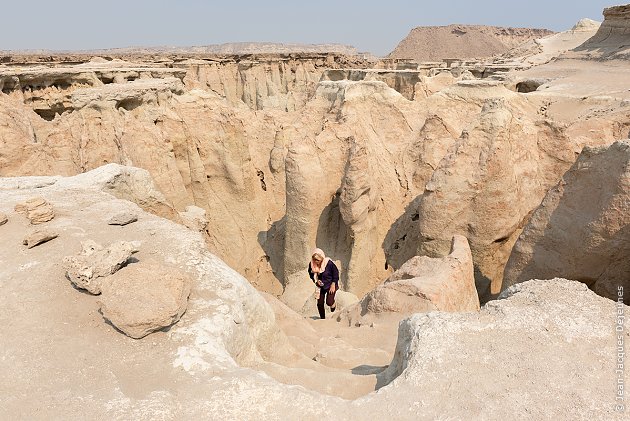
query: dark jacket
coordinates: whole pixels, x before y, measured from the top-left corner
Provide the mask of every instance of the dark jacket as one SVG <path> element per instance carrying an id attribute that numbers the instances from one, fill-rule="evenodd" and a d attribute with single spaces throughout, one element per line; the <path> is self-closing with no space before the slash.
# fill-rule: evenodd
<path id="1" fill-rule="evenodd" d="M 339 272 L 337 267 L 333 261 L 329 260 L 326 266 L 324 271 L 320 275 L 320 279 L 324 284 L 321 288 L 325 290 L 328 290 L 333 282 L 335 283 L 336 290 L 338 290 Z M 312 270 L 311 265 L 309 262 L 308 271 L 311 280 L 314 280 L 314 273 Z"/>

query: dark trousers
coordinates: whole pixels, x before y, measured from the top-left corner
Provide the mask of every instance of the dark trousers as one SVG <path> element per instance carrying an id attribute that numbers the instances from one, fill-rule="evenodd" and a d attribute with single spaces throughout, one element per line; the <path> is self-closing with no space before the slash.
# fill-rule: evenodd
<path id="1" fill-rule="evenodd" d="M 320 293 L 319 298 L 317 301 L 317 306 L 319 313 L 321 319 L 325 319 L 325 309 L 324 305 L 332 306 L 335 305 L 335 295 L 336 291 L 331 293 L 329 289 L 320 288 Z"/>

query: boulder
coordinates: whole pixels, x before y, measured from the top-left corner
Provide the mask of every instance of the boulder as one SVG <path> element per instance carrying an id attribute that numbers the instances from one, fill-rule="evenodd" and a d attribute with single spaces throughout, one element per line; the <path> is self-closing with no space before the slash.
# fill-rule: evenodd
<path id="1" fill-rule="evenodd" d="M 338 319 L 347 319 L 350 324 L 364 324 L 371 321 L 375 315 L 390 313 L 396 314 L 400 318 L 411 313 L 435 311 L 460 312 L 479 311 L 479 299 L 475 288 L 471 250 L 465 237 L 456 235 L 452 238 L 451 253 L 443 258 L 432 258 L 424 256 L 416 256 L 407 262 L 381 285 L 366 295 L 361 301 L 342 312 Z"/>
<path id="2" fill-rule="evenodd" d="M 130 337 L 139 339 L 153 332 L 172 325 L 178 321 L 186 309 L 192 283 L 191 278 L 184 272 L 163 265 L 156 262 L 142 262 L 127 267 L 111 276 L 103 287 L 103 291 L 100 301 L 101 311 L 105 319 L 109 320 L 115 327 Z"/>
<path id="3" fill-rule="evenodd" d="M 621 286 L 630 289 L 630 179 L 630 140 L 616 142 L 609 147 L 584 148 L 577 161 L 565 174 L 559 184 L 549 191 L 518 239 L 507 264 L 502 289 L 533 278 L 544 279 L 563 277 L 583 281 L 599 294 L 613 299 L 617 299 L 617 287 Z"/>
<path id="4" fill-rule="evenodd" d="M 76 256 L 68 256 L 63 259 L 63 263 L 66 270 L 66 275 L 73 285 L 78 288 L 83 289 L 95 295 L 100 294 L 106 277 L 113 274 L 125 264 L 136 250 L 133 244 L 124 241 L 120 241 L 112 244 L 105 248 L 91 240 L 82 243 L 82 251 Z"/>
<path id="5" fill-rule="evenodd" d="M 183 224 L 191 230 L 203 232 L 207 227 L 209 222 L 206 216 L 206 210 L 202 208 L 195 206 L 191 205 L 186 207 L 184 212 L 180 212 L 179 214 Z"/>
<path id="6" fill-rule="evenodd" d="M 39 229 L 31 232 L 27 234 L 22 243 L 28 247 L 29 249 L 58 237 L 58 233 L 47 229 Z"/>
<path id="7" fill-rule="evenodd" d="M 54 218 L 55 214 L 52 205 L 44 199 L 40 197 L 35 197 L 16 205 L 14 210 L 18 213 L 25 214 L 32 224 L 35 225 L 50 221 Z"/>
<path id="8" fill-rule="evenodd" d="M 123 226 L 138 221 L 138 217 L 137 214 L 129 212 L 123 212 L 115 215 L 111 217 L 108 221 L 108 225 L 118 225 Z"/>
<path id="9" fill-rule="evenodd" d="M 8 218 L 6 214 L 0 212 L 0 227 L 8 222 Z"/>

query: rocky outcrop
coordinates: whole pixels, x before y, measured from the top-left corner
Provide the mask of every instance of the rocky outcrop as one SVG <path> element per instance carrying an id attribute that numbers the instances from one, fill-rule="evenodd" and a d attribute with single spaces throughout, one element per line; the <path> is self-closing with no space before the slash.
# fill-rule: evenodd
<path id="1" fill-rule="evenodd" d="M 135 203 L 146 211 L 171 219 L 177 220 L 177 214 L 172 205 L 159 190 L 149 172 L 143 169 L 115 164 L 108 164 L 87 173 L 81 174 L 75 177 L 63 179 L 59 181 L 60 186 L 68 188 L 83 186 L 83 188 L 106 192 L 118 198 L 127 200 Z"/>
<path id="2" fill-rule="evenodd" d="M 134 203 L 114 197 L 108 189 L 103 190 L 104 176 L 113 167 L 109 167 L 72 177 L 0 178 L 0 190 L 3 198 L 0 208 L 3 212 L 33 196 L 36 192 L 57 205 L 64 218 L 50 222 L 52 228 L 62 227 L 73 234 L 60 236 L 55 242 L 56 247 L 47 247 L 44 253 L 26 253 L 19 247 L 0 247 L 0 260 L 13 262 L 1 269 L 10 271 L 11 275 L 3 280 L 3 290 L 16 299 L 2 301 L 2 309 L 30 315 L 29 323 L 37 322 L 37 335 L 52 331 L 58 340 L 53 350 L 42 343 L 24 352 L 51 356 L 39 369 L 48 370 L 53 366 L 57 369 L 67 360 L 69 343 L 82 349 L 103 339 L 111 346 L 119 341 L 120 335 L 104 323 L 93 323 L 101 318 L 96 298 L 88 294 L 69 293 L 67 284 L 49 281 L 64 278 L 67 270 L 59 263 L 70 250 L 84 249 L 84 253 L 69 260 L 96 264 L 96 257 L 107 254 L 107 250 L 88 240 L 88 236 L 108 243 L 121 244 L 120 236 L 136 240 L 130 246 L 139 250 L 124 269 L 143 267 L 149 261 L 156 261 L 160 266 L 136 278 L 137 282 L 151 283 L 153 278 L 173 267 L 180 278 L 189 278 L 180 285 L 191 285 L 197 301 L 186 309 L 184 327 L 171 327 L 168 345 L 161 338 L 152 339 L 168 347 L 168 357 L 160 369 L 176 372 L 206 372 L 215 368 L 222 370 L 238 369 L 237 364 L 250 364 L 264 359 L 285 358 L 292 350 L 275 324 L 273 312 L 265 301 L 245 279 L 208 251 L 202 236 L 178 224 L 144 212 Z M 97 354 L 90 363 L 109 369 L 116 366 L 124 370 L 136 371 L 123 360 L 132 354 L 145 359 L 154 345 L 150 342 Z M 103 216 L 116 212 L 136 213 L 140 216 L 137 222 L 126 226 L 124 230 L 104 223 Z M 17 294 L 18 285 L 45 295 L 48 304 L 35 310 L 27 305 L 29 294 Z M 3 230 L 3 240 L 10 244 L 20 244 L 24 229 L 17 224 L 8 224 Z M 20 346 L 24 334 L 14 336 L 16 329 L 3 336 L 3 347 Z M 148 186 L 129 182 L 127 193 L 130 197 L 141 197 Z M 138 169 L 125 167 L 125 173 L 132 174 Z M 116 278 L 124 285 L 124 276 L 121 272 Z M 99 376 L 102 386 L 110 381 Z M 62 305 L 50 306 L 50 299 Z M 280 344 L 280 351 L 273 351 L 276 343 Z M 109 275 L 106 283 L 116 275 Z M 0 368 L 8 373 L 3 363 Z M 143 311 L 151 307 L 147 303 Z M 151 294 L 149 285 L 146 294 Z M 0 312 L 2 318 L 8 314 Z"/>
<path id="3" fill-rule="evenodd" d="M 258 288 L 286 298 L 297 311 L 303 306 L 309 284 L 304 271 L 310 250 L 317 244 L 340 263 L 343 288 L 359 296 L 368 292 L 419 251 L 420 235 L 434 235 L 418 228 L 426 216 L 428 225 L 441 215 L 418 212 L 425 189 L 435 170 L 456 172 L 475 161 L 443 169 L 442 159 L 473 130 L 479 140 L 486 128 L 478 122 L 485 102 L 502 97 L 520 125 L 529 146 L 535 137 L 540 148 L 528 149 L 534 162 L 539 149 L 565 165 L 561 171 L 538 165 L 528 175 L 528 185 L 538 186 L 532 203 L 541 199 L 545 189 L 554 184 L 584 144 L 600 144 L 618 138 L 625 129 L 625 115 L 610 116 L 605 107 L 620 107 L 611 99 L 598 105 L 597 116 L 587 110 L 557 122 L 561 100 L 553 107 L 543 92 L 520 96 L 505 89 L 504 82 L 468 80 L 454 68 L 418 68 L 400 72 L 366 71 L 362 80 L 318 80 L 325 68 L 351 73 L 359 61 L 352 58 L 325 54 L 308 56 L 194 57 L 194 63 L 165 57 L 134 79 L 134 63 L 95 62 L 78 69 L 93 72 L 102 85 L 47 86 L 43 88 L 76 98 L 87 92 L 87 105 L 55 116 L 51 121 L 39 117 L 17 89 L 0 96 L 0 137 L 7 140 L 0 150 L 0 175 L 11 176 L 33 174 L 79 175 L 110 162 L 141 167 L 148 171 L 129 173 L 106 166 L 102 188 L 141 205 L 145 210 L 179 221 L 189 205 L 206 211 L 207 225 L 202 228 L 209 248 L 251 281 Z M 479 251 L 487 247 L 479 239 L 491 243 L 512 233 L 512 218 L 503 225 L 500 234 L 484 232 L 483 224 L 472 224 L 470 213 L 453 224 L 459 228 L 444 233 L 439 253 L 433 249 L 425 251 L 432 256 L 446 256 L 452 234 L 461 233 L 469 237 L 477 264 L 480 283 L 500 277 L 504 251 L 497 253 L 499 262 Z M 281 103 L 291 95 L 303 97 L 304 105 L 287 112 Z M 479 193 L 470 209 L 493 208 Z M 159 72 L 171 66 L 187 70 L 182 88 L 178 72 Z M 516 212 L 522 220 L 538 203 Z M 486 184 L 482 173 L 476 185 L 481 192 Z M 422 75 L 413 87 L 413 101 L 408 100 L 415 75 Z M 147 186 L 139 197 L 140 189 L 130 189 L 129 183 Z M 582 107 L 594 101 L 565 100 Z M 121 76 L 106 84 L 106 74 Z M 489 160 L 498 166 L 504 155 Z M 129 94 L 133 101 L 117 106 Z M 385 80 L 364 80 L 377 74 Z M 566 135 L 570 143 L 555 142 Z M 278 102 L 279 108 L 264 105 Z"/>
<path id="4" fill-rule="evenodd" d="M 110 321 L 114 326 L 132 338 L 139 339 L 153 332 L 170 326 L 179 321 L 186 309 L 191 288 L 192 281 L 188 275 L 179 271 L 154 262 L 147 262 L 143 261 L 129 266 L 107 278 L 107 282 L 102 288 L 102 294 L 100 299 L 102 316 Z"/>
<path id="5" fill-rule="evenodd" d="M 23 241 L 23 245 L 26 245 L 28 249 L 32 248 L 41 244 L 49 241 L 58 237 L 59 235 L 58 233 L 52 230 L 48 229 L 37 229 L 32 231 L 27 234 Z"/>
<path id="6" fill-rule="evenodd" d="M 380 81 L 384 82 L 391 88 L 395 90 L 409 100 L 413 100 L 415 96 L 415 88 L 417 83 L 420 82 L 421 77 L 429 75 L 427 71 L 411 70 L 368 69 L 331 69 L 323 72 L 321 79 L 323 81 L 337 81 L 341 80 L 360 81 Z"/>
<path id="7" fill-rule="evenodd" d="M 111 103 L 118 109 L 123 108 L 129 110 L 143 103 L 155 101 L 166 93 L 181 92 L 183 86 L 181 82 L 186 70 L 162 68 L 154 65 L 140 65 L 119 60 L 107 61 L 94 60 L 75 66 L 41 67 L 28 67 L 17 70 L 9 68 L 0 70 L 0 91 L 20 100 L 31 108 L 42 118 L 49 121 L 53 120 L 59 115 L 89 106 L 98 107 L 105 103 Z"/>
<path id="8" fill-rule="evenodd" d="M 6 214 L 2 213 L 0 213 L 0 226 L 4 225 L 5 224 L 8 222 L 8 218 Z"/>
<path id="9" fill-rule="evenodd" d="M 284 266 L 285 302 L 298 311 L 310 293 L 292 296 L 292 291 L 310 291 L 305 270 L 312 249 L 315 244 L 335 260 L 342 262 L 340 267 L 343 289 L 357 295 L 367 292 L 388 275 L 383 256 L 378 247 L 393 220 L 392 216 L 404 207 L 400 175 L 394 163 L 404 144 L 414 133 L 416 107 L 382 82 L 369 81 L 355 82 L 343 80 L 336 82 L 328 81 L 320 83 L 315 97 L 308 105 L 309 111 L 303 120 L 285 129 L 290 142 L 286 160 L 286 211 L 284 253 Z M 320 115 L 327 108 L 323 121 L 313 120 L 308 115 Z M 382 206 L 386 199 L 388 204 L 387 210 Z M 392 119 L 383 118 L 383 111 Z"/>
<path id="10" fill-rule="evenodd" d="M 596 59 L 627 59 L 630 55 L 630 38 L 628 34 L 630 30 L 630 4 L 622 5 L 605 8 L 603 12 L 604 20 L 595 34 L 583 44 L 574 50 L 577 53 Z"/>
<path id="11" fill-rule="evenodd" d="M 0 305 L 4 359 L 0 359 L 0 386 L 20 394 L 0 394 L 0 404 L 9 419 L 32 414 L 39 409 L 51 418 L 81 418 L 87 412 L 99 418 L 132 419 L 152 418 L 197 419 L 211 415 L 227 419 L 272 416 L 319 420 L 323 405 L 340 420 L 369 418 L 411 420 L 441 417 L 507 419 L 517 411 L 536 417 L 615 419 L 614 408 L 609 402 L 611 384 L 617 383 L 614 373 L 618 337 L 611 325 L 611 316 L 629 308 L 594 295 L 581 283 L 562 281 L 529 282 L 515 286 L 504 299 L 487 304 L 480 313 L 461 314 L 438 312 L 415 315 L 402 323 L 396 356 L 388 368 L 368 349 L 334 337 L 308 354 L 318 361 L 295 354 L 302 332 L 313 337 L 300 348 L 306 350 L 322 338 L 312 329 L 320 323 L 297 316 L 272 297 L 274 308 L 240 275 L 205 250 L 201 234 L 142 211 L 136 205 L 86 185 L 82 188 L 59 177 L 31 179 L 0 179 L 0 212 L 8 211 L 37 192 L 58 206 L 60 217 L 50 224 L 61 224 L 71 235 L 59 236 L 57 247 L 26 253 L 20 247 L 0 247 L 0 260 L 12 265 L 2 265 L 2 291 Z M 143 243 L 136 261 L 122 270 L 145 264 L 149 256 L 161 265 L 184 271 L 194 280 L 186 313 L 167 333 L 158 332 L 141 341 L 128 340 L 102 321 L 96 297 L 73 293 L 66 284 L 49 280 L 64 278 L 59 262 L 67 250 L 77 249 L 86 236 L 113 241 L 122 233 Z M 140 219 L 123 230 L 103 223 L 103 216 L 116 211 L 138 212 Z M 19 244 L 24 229 L 11 222 L 1 229 L 5 244 Z M 251 368 L 266 370 L 288 384 L 296 376 L 311 384 L 310 388 L 289 386 Z M 355 401 L 328 395 L 355 392 L 367 377 L 373 380 Z M 351 329 L 359 343 L 379 324 Z M 327 394 L 316 392 L 335 365 L 345 371 L 324 384 Z M 42 393 L 35 402 L 27 397 L 35 381 Z M 277 327 L 280 322 L 293 329 L 291 342 Z M 69 392 L 76 398 L 58 404 Z M 623 329 L 620 337 L 627 342 L 630 337 Z M 329 320 L 333 333 L 340 326 Z M 361 373 L 349 382 L 350 372 Z M 38 361 L 37 370 L 32 370 L 31 361 Z M 584 369 L 589 373 L 585 389 Z M 378 342 L 390 340 L 383 335 Z"/>
<path id="12" fill-rule="evenodd" d="M 616 418 L 614 405 L 606 402 L 613 376 L 595 367 L 615 366 L 617 335 L 611 327 L 611 314 L 616 314 L 617 304 L 597 296 L 580 283 L 561 279 L 547 281 L 532 281 L 515 286 L 503 293 L 502 299 L 488 303 L 479 313 L 430 313 L 414 315 L 400 324 L 396 356 L 381 377 L 384 383 L 395 378 L 389 388 L 381 390 L 384 399 L 393 398 L 395 391 L 405 387 L 420 392 L 426 402 L 445 402 L 441 404 L 423 406 L 422 415 L 429 418 L 449 415 L 455 418 L 459 416 L 500 419 L 508 418 L 515 413 L 526 413 L 533 418 L 552 416 L 575 418 L 587 413 L 594 419 Z M 472 402 L 462 411 L 450 408 L 449 400 L 474 399 L 475 394 L 488 395 L 500 390 L 497 398 L 482 405 Z M 579 378 L 585 369 L 596 374 L 588 380 L 588 391 L 580 386 L 585 381 Z M 627 341 L 630 336 L 623 330 L 619 335 L 621 341 Z M 479 366 L 489 375 L 479 377 Z M 448 385 L 451 379 L 457 379 L 452 390 Z M 620 311 L 627 312 L 630 308 L 621 304 Z M 546 384 L 543 391 L 539 384 Z"/>
<path id="13" fill-rule="evenodd" d="M 451 253 L 442 259 L 418 256 L 411 259 L 395 272 L 381 285 L 369 293 L 357 304 L 347 309 L 341 314 L 340 319 L 346 320 L 352 325 L 370 324 L 379 315 L 389 313 L 401 318 L 412 313 L 435 311 L 458 312 L 479 310 L 479 300 L 474 281 L 472 256 L 466 238 L 461 236 L 456 236 L 452 238 Z"/>
<path id="14" fill-rule="evenodd" d="M 607 139 L 570 137 L 559 127 L 550 122 L 531 120 L 531 104 L 502 87 L 493 87 L 499 91 L 504 90 L 500 98 L 486 99 L 477 121 L 454 142 L 445 157 L 439 163 L 426 184 L 424 193 L 418 201 L 414 216 L 402 223 L 407 229 L 397 226 L 398 232 L 418 230 L 410 241 L 395 241 L 387 252 L 389 261 L 401 261 L 397 256 L 423 255 L 438 257 L 448 254 L 452 235 L 459 234 L 466 236 L 470 243 L 475 264 L 477 287 L 482 297 L 500 292 L 504 268 L 514 243 L 531 212 L 540 202 L 549 188 L 554 185 L 573 162 L 577 152 L 586 144 L 606 144 Z M 439 95 L 446 95 L 459 91 L 465 86 L 460 82 Z"/>
<path id="15" fill-rule="evenodd" d="M 24 214 L 29 220 L 31 224 L 35 225 L 47 222 L 53 219 L 55 215 L 54 210 L 51 204 L 41 197 L 35 197 L 15 206 L 15 211 L 20 214 Z"/>
<path id="16" fill-rule="evenodd" d="M 510 49 L 531 39 L 538 38 L 554 33 L 545 29 L 515 28 L 508 28 L 487 26 L 465 25 L 450 25 L 448 26 L 418 27 L 411 30 L 408 36 L 400 42 L 396 48 L 389 54 L 389 58 L 411 58 L 419 62 L 428 61 L 439 61 L 452 58 L 483 58 L 503 53 Z"/>
<path id="17" fill-rule="evenodd" d="M 627 228 L 630 222 L 630 141 L 615 142 L 611 147 L 585 148 L 575 163 L 563 177 L 559 184 L 550 190 L 532 216 L 516 243 L 506 267 L 503 288 L 534 278 L 543 279 L 557 277 L 571 278 L 585 283 L 598 294 L 616 300 L 618 295 L 618 287 L 630 290 L 630 233 Z"/>
<path id="18" fill-rule="evenodd" d="M 66 270 L 66 276 L 75 287 L 85 290 L 92 294 L 97 295 L 101 293 L 104 283 L 111 281 L 108 277 L 120 269 L 129 259 L 136 249 L 132 244 L 124 241 L 113 243 L 105 248 L 91 240 L 82 243 L 82 251 L 76 256 L 68 256 L 63 259 L 63 263 Z"/>

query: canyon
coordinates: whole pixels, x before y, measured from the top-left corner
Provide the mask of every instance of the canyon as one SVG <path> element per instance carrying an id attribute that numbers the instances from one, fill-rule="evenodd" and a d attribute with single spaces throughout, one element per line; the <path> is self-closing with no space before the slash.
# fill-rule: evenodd
<path id="1" fill-rule="evenodd" d="M 80 418 L 87 407 L 95 419 L 255 418 L 434 419 L 439 417 L 505 419 L 517 412 L 529 420 L 543 417 L 613 419 L 614 330 L 618 292 L 630 288 L 625 215 L 630 201 L 627 172 L 630 128 L 630 5 L 605 9 L 603 23 L 583 19 L 566 32 L 450 26 L 458 41 L 443 40 L 440 56 L 424 56 L 412 39 L 384 59 L 341 46 L 286 47 L 252 44 L 190 49 L 125 49 L 78 53 L 3 52 L 0 69 L 0 234 L 1 337 L 5 347 L 0 361 L 2 404 L 10 418 Z M 313 285 L 306 272 L 313 247 L 321 247 L 340 269 L 339 311 L 317 321 Z M 456 50 L 466 39 L 460 30 L 477 40 L 492 36 L 498 46 L 475 58 Z M 120 241 L 125 252 L 105 268 L 90 261 L 104 253 L 109 259 Z M 149 304 L 160 299 L 169 310 L 165 316 Z M 438 36 L 428 29 L 416 29 L 413 36 Z M 156 287 L 142 284 L 153 272 Z M 33 405 L 29 415 L 22 412 L 26 400 Z"/>

